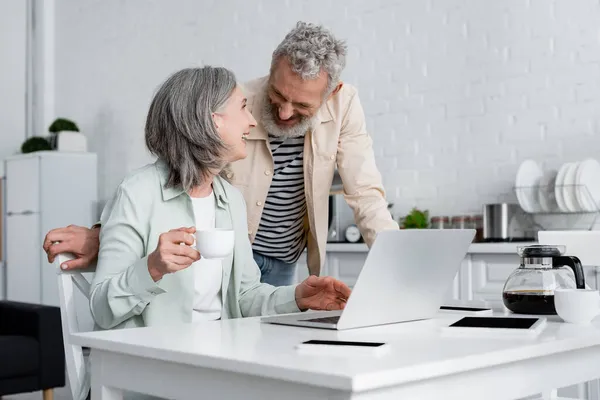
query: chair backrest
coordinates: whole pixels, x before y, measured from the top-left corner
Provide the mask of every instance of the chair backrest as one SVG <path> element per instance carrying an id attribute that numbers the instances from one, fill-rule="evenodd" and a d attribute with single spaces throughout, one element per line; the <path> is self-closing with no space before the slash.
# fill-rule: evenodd
<path id="1" fill-rule="evenodd" d="M 67 271 L 61 269 L 60 265 L 64 262 L 75 258 L 71 253 L 62 253 L 56 257 L 54 263 L 57 273 L 63 336 L 67 373 L 72 394 L 74 400 L 86 399 L 89 389 L 89 378 L 85 375 L 90 372 L 86 370 L 86 363 L 82 346 L 72 345 L 71 334 L 93 330 L 93 321 L 89 307 L 90 282 L 96 267 L 95 264 L 87 268 Z"/>

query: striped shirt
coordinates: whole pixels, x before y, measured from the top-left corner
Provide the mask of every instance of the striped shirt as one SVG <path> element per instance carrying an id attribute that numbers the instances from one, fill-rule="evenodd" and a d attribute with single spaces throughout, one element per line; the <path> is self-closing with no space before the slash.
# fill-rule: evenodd
<path id="1" fill-rule="evenodd" d="M 304 219 L 306 212 L 306 202 L 304 190 L 303 161 L 303 155 L 304 137 L 283 139 L 269 136 L 270 146 L 273 157 L 274 167 L 272 182 L 267 195 L 260 222 L 253 244 L 253 251 L 289 263 L 296 263 L 306 245 L 306 234 L 304 226 Z"/>

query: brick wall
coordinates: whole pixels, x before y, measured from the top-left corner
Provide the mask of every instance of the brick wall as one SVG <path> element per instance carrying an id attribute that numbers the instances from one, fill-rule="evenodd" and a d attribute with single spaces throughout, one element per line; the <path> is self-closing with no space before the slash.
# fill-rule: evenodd
<path id="1" fill-rule="evenodd" d="M 348 41 L 350 52 L 344 79 L 358 86 L 389 198 L 399 216 L 414 205 L 430 209 L 433 214 L 450 214 L 479 211 L 483 203 L 511 199 L 515 173 L 521 161 L 530 157 L 556 169 L 564 161 L 600 156 L 600 24 L 600 4 L 594 0 L 407 0 L 233 1 L 120 1 L 62 0 L 56 3 L 56 109 L 59 115 L 75 118 L 87 133 L 92 149 L 100 154 L 100 196 L 107 199 L 126 172 L 151 160 L 144 149 L 143 132 L 144 117 L 153 92 L 160 82 L 176 69 L 199 63 L 223 65 L 233 69 L 241 81 L 267 74 L 271 51 L 298 19 L 322 23 Z"/>

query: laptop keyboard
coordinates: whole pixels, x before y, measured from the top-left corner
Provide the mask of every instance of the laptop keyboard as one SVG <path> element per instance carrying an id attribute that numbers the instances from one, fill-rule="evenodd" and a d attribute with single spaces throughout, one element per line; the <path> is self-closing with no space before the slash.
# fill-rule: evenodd
<path id="1" fill-rule="evenodd" d="M 302 321 L 311 322 L 326 323 L 330 323 L 337 324 L 339 320 L 340 316 L 333 316 L 331 317 L 325 317 L 310 319 L 305 319 Z"/>

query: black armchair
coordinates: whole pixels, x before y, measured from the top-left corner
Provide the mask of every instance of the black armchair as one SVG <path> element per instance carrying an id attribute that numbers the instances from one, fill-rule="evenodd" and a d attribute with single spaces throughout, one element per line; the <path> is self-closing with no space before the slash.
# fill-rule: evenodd
<path id="1" fill-rule="evenodd" d="M 62 333 L 60 309 L 56 307 L 8 301 L 0 301 L 0 397 L 4 395 L 37 391 L 43 391 L 43 400 L 51 400 L 53 396 L 53 388 L 65 386 L 65 363 Z"/>

